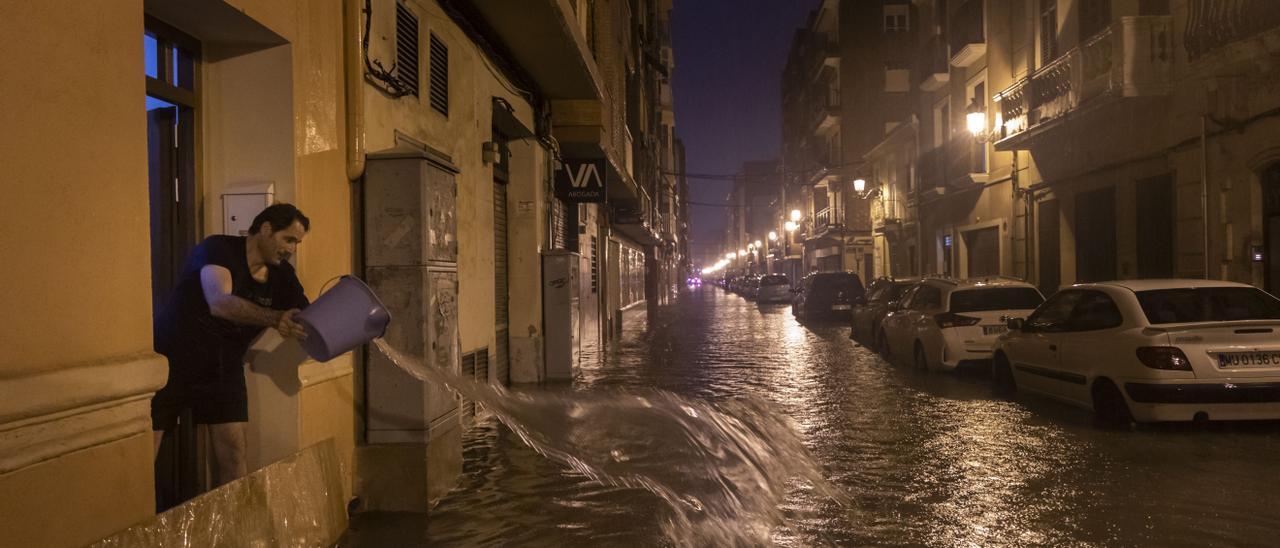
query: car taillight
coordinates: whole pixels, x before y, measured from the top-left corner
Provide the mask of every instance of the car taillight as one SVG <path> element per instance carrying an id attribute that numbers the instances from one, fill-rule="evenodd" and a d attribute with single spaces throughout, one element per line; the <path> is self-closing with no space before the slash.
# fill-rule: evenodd
<path id="1" fill-rule="evenodd" d="M 975 325 L 981 321 L 981 318 L 961 315 L 950 313 L 942 313 L 934 316 L 934 319 L 940 328 L 948 328 Z"/>
<path id="2" fill-rule="evenodd" d="M 1192 367 L 1186 355 L 1177 347 L 1163 346 L 1159 347 L 1141 347 L 1136 350 L 1137 356 L 1144 365 L 1150 368 L 1164 370 L 1172 370 L 1191 371 Z"/>

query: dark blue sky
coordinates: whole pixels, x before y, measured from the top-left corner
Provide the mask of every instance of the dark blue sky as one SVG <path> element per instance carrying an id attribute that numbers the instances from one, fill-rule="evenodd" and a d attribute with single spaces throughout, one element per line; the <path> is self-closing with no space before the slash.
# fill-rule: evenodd
<path id="1" fill-rule="evenodd" d="M 675 0 L 672 12 L 672 38 L 676 68 L 672 77 L 677 134 L 684 142 L 687 154 L 686 170 L 690 173 L 735 173 L 744 161 L 775 159 L 780 155 L 780 79 L 794 30 L 804 25 L 808 13 L 817 6 L 819 0 Z M 699 260 L 708 243 L 718 243 L 725 222 L 724 208 L 692 206 L 691 217 L 694 259 Z M 732 183 L 690 178 L 691 201 L 723 203 Z"/>

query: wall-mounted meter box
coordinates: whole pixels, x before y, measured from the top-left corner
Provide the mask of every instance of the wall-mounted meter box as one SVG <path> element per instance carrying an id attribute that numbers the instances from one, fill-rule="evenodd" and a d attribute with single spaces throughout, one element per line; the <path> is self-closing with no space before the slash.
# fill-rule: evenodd
<path id="1" fill-rule="evenodd" d="M 223 234 L 237 236 L 246 236 L 251 226 L 252 220 L 264 209 L 274 203 L 274 182 L 269 182 L 239 184 L 229 186 L 222 195 L 223 217 Z"/>

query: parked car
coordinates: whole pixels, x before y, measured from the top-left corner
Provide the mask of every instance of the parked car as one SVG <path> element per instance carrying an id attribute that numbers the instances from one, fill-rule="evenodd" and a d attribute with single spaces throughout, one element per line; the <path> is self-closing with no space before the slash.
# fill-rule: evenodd
<path id="1" fill-rule="evenodd" d="M 823 272 L 811 274 L 804 278 L 797 289 L 793 302 L 792 312 L 798 319 L 805 320 L 821 318 L 830 319 L 837 318 L 846 319 L 853 303 L 866 297 L 859 275 L 851 272 Z"/>
<path id="2" fill-rule="evenodd" d="M 753 300 L 757 297 L 761 275 L 753 274 L 747 276 L 744 281 L 742 293 L 743 297 L 749 300 Z"/>
<path id="3" fill-rule="evenodd" d="M 889 312 L 896 310 L 904 293 L 917 283 L 919 279 L 909 279 L 897 280 L 890 278 L 880 278 L 870 284 L 867 289 L 866 298 L 863 302 L 855 302 L 852 307 L 850 316 L 851 332 L 851 338 L 860 341 L 874 349 L 875 335 L 879 331 L 880 323 Z"/>
<path id="4" fill-rule="evenodd" d="M 1211 280 L 1132 280 L 1076 285 L 1057 292 L 1024 321 L 1009 320 L 1010 332 L 999 341 L 992 367 L 994 384 L 1005 392 L 1023 391 L 1060 400 L 1092 410 L 1101 422 L 1114 423 L 1208 419 L 1280 419 L 1280 299 L 1249 285 Z"/>
<path id="5" fill-rule="evenodd" d="M 1007 317 L 1025 317 L 1044 301 L 1042 294 L 1033 286 L 1024 282 L 1004 279 L 959 280 L 944 278 L 926 278 L 912 288 L 898 310 L 891 312 L 882 320 L 875 344 L 888 359 L 910 357 L 912 365 L 919 370 L 952 370 L 964 365 L 987 365 L 998 337 L 1007 331 Z"/>
<path id="6" fill-rule="evenodd" d="M 788 303 L 792 301 L 793 293 L 792 295 L 791 286 L 788 276 L 781 274 L 776 274 L 772 275 L 766 275 L 759 280 L 756 300 L 760 303 Z"/>

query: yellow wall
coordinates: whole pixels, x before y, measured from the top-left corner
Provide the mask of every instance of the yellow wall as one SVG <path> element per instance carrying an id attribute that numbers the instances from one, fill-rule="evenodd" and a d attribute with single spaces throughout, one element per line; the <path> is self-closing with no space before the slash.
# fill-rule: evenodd
<path id="1" fill-rule="evenodd" d="M 0 111 L 0 158 L 4 196 L 0 203 L 4 230 L 0 232 L 0 256 L 6 257 L 0 275 L 6 313 L 0 321 L 0 376 L 57 368 L 79 362 L 151 349 L 149 225 L 142 41 L 142 1 L 96 2 L 62 1 L 0 3 L 0 52 L 0 93 L 5 105 Z"/>
<path id="2" fill-rule="evenodd" d="M 141 433 L 125 439 L 79 451 L 0 477 L 0 538 L 5 546 L 36 547 L 82 546 L 152 516 L 154 510 L 153 474 L 150 460 L 153 454 L 152 441 L 149 433 Z"/>

